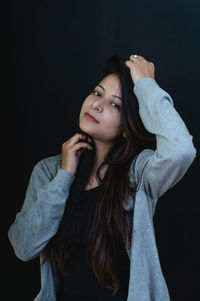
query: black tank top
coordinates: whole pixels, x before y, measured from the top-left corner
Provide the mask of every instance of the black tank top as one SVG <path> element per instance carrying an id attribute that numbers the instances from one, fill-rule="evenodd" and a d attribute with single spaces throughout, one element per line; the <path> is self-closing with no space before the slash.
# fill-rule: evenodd
<path id="1" fill-rule="evenodd" d="M 87 255 L 87 245 L 81 242 L 81 237 L 84 237 L 87 226 L 88 228 L 98 200 L 98 194 L 101 185 L 88 190 L 84 190 L 82 193 L 81 200 L 78 211 L 78 218 L 80 238 L 80 243 L 78 247 L 73 249 L 69 266 L 69 274 L 66 276 L 60 275 L 60 285 L 57 294 L 57 301 L 126 301 L 128 296 L 130 261 L 124 246 L 122 251 L 117 258 L 116 263 L 116 272 L 119 278 L 120 283 L 120 287 L 116 294 L 112 296 L 113 290 L 107 288 L 101 285 L 89 268 L 86 257 Z"/>

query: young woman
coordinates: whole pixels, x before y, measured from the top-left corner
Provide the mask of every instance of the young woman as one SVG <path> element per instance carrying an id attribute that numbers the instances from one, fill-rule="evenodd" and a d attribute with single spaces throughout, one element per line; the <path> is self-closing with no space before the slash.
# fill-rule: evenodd
<path id="1" fill-rule="evenodd" d="M 62 153 L 55 156 L 48 157 L 38 162 L 33 169 L 22 208 L 9 230 L 8 235 L 17 257 L 26 262 L 40 255 L 41 271 L 41 289 L 34 301 L 79 301 L 83 300 L 114 301 L 170 301 L 169 293 L 161 268 L 154 233 L 153 218 L 158 198 L 177 183 L 184 175 L 196 156 L 196 150 L 185 124 L 176 110 L 172 98 L 155 82 L 155 65 L 141 56 L 131 55 L 129 60 L 123 60 L 119 55 L 113 55 L 107 61 L 100 79 L 92 89 L 83 103 L 79 117 L 79 131 L 62 144 Z"/>

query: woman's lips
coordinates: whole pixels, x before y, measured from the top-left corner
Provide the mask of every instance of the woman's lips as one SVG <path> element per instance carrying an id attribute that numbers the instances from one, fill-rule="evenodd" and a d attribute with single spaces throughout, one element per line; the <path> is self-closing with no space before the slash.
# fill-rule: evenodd
<path id="1" fill-rule="evenodd" d="M 99 123 L 95 118 L 88 113 L 85 113 L 85 117 L 89 120 L 94 122 Z"/>

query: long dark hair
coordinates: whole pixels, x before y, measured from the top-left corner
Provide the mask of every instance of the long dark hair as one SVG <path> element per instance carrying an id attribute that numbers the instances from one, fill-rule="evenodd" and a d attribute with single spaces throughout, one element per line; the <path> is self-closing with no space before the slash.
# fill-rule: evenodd
<path id="1" fill-rule="evenodd" d="M 89 266 L 99 281 L 106 287 L 112 289 L 114 294 L 119 290 L 119 280 L 115 271 L 114 266 L 115 250 L 119 250 L 124 242 L 130 249 L 131 241 L 134 205 L 128 210 L 124 210 L 123 206 L 125 201 L 130 193 L 133 197 L 138 183 L 130 183 L 129 174 L 131 163 L 141 151 L 147 148 L 156 149 L 156 136 L 146 130 L 139 115 L 139 110 L 138 101 L 133 91 L 134 86 L 129 69 L 125 64 L 125 60 L 116 54 L 108 58 L 99 81 L 110 74 L 117 74 L 120 79 L 122 87 L 122 94 L 123 104 L 121 114 L 123 130 L 127 135 L 126 139 L 122 136 L 118 137 L 109 152 L 106 158 L 99 167 L 96 173 L 97 181 L 101 183 L 99 193 L 99 201 L 95 209 L 91 224 L 89 228 L 87 240 Z M 57 232 L 49 241 L 43 251 L 45 257 L 42 265 L 49 256 L 51 261 L 55 263 L 58 270 L 64 276 L 68 274 L 68 263 L 70 259 L 70 246 L 74 244 L 74 239 L 75 224 L 73 220 L 78 207 L 79 196 L 87 183 L 94 163 L 95 145 L 92 141 L 93 150 L 86 150 L 81 156 L 77 169 L 75 178 L 70 188 L 69 195 L 66 201 L 66 205 L 64 213 Z M 100 170 L 105 164 L 109 165 L 103 179 L 100 177 Z M 80 130 L 83 133 L 92 138 L 86 133 Z"/>

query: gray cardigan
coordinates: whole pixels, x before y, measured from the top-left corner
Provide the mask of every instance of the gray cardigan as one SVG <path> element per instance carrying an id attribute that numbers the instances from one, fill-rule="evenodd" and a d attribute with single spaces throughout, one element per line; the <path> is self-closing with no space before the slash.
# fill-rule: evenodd
<path id="1" fill-rule="evenodd" d="M 168 289 L 161 269 L 154 231 L 153 220 L 156 205 L 159 197 L 172 187 L 183 177 L 196 156 L 196 150 L 192 141 L 193 137 L 188 131 L 185 124 L 176 110 L 172 99 L 168 93 L 161 89 L 153 78 L 141 78 L 135 84 L 133 90 L 139 102 L 139 113 L 146 129 L 156 135 L 157 147 L 155 151 L 148 149 L 143 150 L 137 157 L 135 166 L 136 180 L 140 175 L 143 168 L 142 179 L 136 196 L 133 223 L 133 236 L 130 250 L 126 245 L 127 252 L 130 259 L 130 276 L 128 296 L 127 301 L 170 301 Z M 57 232 L 64 210 L 70 187 L 75 178 L 73 174 L 61 168 L 62 154 L 42 159 L 34 166 L 26 193 L 25 200 L 20 212 L 16 214 L 15 220 L 8 232 L 8 236 L 17 257 L 23 261 L 28 261 L 40 255 L 40 263 L 43 257 L 42 251 L 50 239 Z M 53 276 L 50 262 L 46 261 L 41 271 L 41 289 L 33 301 L 56 301 L 56 288 L 59 282 L 58 275 Z M 133 206 L 133 200 L 130 194 L 124 206 L 126 210 Z M 134 160 L 132 161 L 129 174 L 132 183 L 133 182 L 132 173 Z"/>

